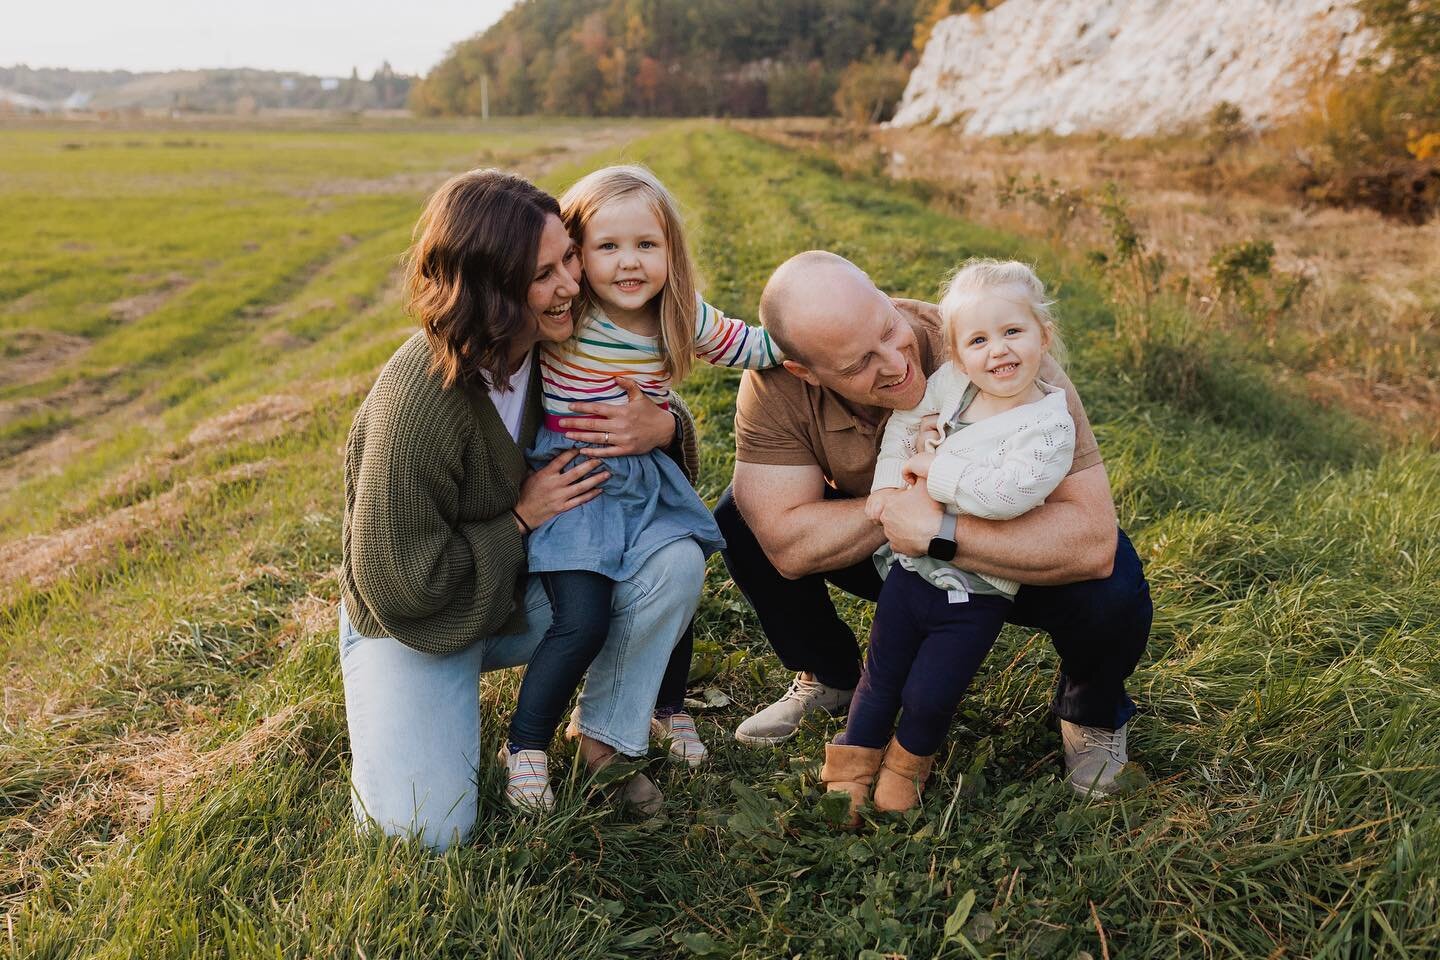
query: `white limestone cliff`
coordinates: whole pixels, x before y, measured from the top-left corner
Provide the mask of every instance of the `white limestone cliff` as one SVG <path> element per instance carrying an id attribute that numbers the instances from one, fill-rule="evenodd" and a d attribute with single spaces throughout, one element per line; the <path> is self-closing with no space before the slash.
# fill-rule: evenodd
<path id="1" fill-rule="evenodd" d="M 1222 100 L 1238 105 L 1249 122 L 1263 125 L 1294 110 L 1302 103 L 1308 81 L 1321 67 L 1343 74 L 1375 46 L 1352 0 L 1009 0 L 988 13 L 951 16 L 939 22 L 912 74 L 893 124 L 952 123 L 977 136 L 1050 130 L 1061 134 L 1100 130 L 1128 137 L 1163 132 L 1204 118 Z"/>

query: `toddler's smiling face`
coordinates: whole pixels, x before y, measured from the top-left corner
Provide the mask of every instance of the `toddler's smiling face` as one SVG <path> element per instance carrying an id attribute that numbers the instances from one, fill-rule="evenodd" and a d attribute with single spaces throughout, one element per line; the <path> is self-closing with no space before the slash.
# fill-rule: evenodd
<path id="1" fill-rule="evenodd" d="M 1001 287 L 979 293 L 966 299 L 962 309 L 956 311 L 951 332 L 952 357 L 961 369 L 982 392 L 998 398 L 1011 398 L 1029 390 L 1035 380 L 1051 339 L 1049 327 L 1032 314 L 1024 290 Z"/>

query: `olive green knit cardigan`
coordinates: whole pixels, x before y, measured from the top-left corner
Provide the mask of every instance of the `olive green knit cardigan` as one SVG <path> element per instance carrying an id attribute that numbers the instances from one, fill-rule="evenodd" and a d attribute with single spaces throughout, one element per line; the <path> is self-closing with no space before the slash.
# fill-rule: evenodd
<path id="1" fill-rule="evenodd" d="M 423 332 L 409 338 L 387 362 L 357 414 L 348 436 L 344 466 L 346 502 L 342 533 L 341 593 L 351 625 L 366 636 L 389 636 L 426 653 L 450 653 L 464 648 L 482 637 L 524 629 L 522 594 L 526 571 L 525 543 L 511 513 L 527 469 L 523 448 L 533 441 L 540 418 L 538 363 L 532 380 L 518 444 L 511 437 L 482 385 L 443 387 L 439 376 L 430 372 L 431 350 Z M 670 451 L 693 484 L 699 472 L 693 422 L 684 404 L 674 397 L 680 435 Z"/>

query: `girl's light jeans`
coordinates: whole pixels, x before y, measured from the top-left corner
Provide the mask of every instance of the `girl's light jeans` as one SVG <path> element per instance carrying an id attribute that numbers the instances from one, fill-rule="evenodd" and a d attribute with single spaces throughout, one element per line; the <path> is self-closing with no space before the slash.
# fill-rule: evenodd
<path id="1" fill-rule="evenodd" d="M 433 849 L 444 850 L 465 836 L 478 818 L 476 771 L 481 762 L 479 674 L 526 663 L 550 624 L 550 605 L 538 577 L 530 577 L 526 586 L 527 629 L 524 634 L 492 636 L 448 656 L 422 653 L 389 637 L 367 637 L 354 631 L 341 604 L 339 645 L 352 756 L 352 801 L 357 822 L 373 821 L 388 834 L 415 834 Z M 653 554 L 633 577 L 617 582 L 612 598 L 609 637 L 588 671 L 579 699 L 579 728 L 587 735 L 626 754 L 643 755 L 648 748 L 650 719 L 671 650 L 693 615 L 703 585 L 704 559 L 694 540 L 673 541 Z"/>

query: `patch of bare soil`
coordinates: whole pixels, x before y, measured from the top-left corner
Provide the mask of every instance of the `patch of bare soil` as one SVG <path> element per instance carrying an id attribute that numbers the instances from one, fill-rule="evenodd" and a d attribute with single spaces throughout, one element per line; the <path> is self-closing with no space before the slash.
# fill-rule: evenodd
<path id="1" fill-rule="evenodd" d="M 49 409 L 76 418 L 92 415 L 103 408 L 104 400 L 96 400 L 103 391 L 103 383 L 94 379 L 79 379 L 64 385 L 54 392 L 43 397 L 24 397 L 0 402 L 0 425 Z"/>
<path id="2" fill-rule="evenodd" d="M 59 419 L 55 429 L 16 435 L 0 441 L 0 486 L 7 486 L 14 462 L 34 449 L 58 440 L 62 442 L 47 453 L 50 458 L 75 448 L 63 442 L 65 436 L 64 423 L 89 421 L 122 402 L 124 398 L 107 394 L 104 389 L 105 377 L 97 379 L 84 379 L 73 382 L 46 396 L 22 398 L 0 402 L 0 424 L 48 411 L 53 412 Z"/>
<path id="3" fill-rule="evenodd" d="M 32 290 L 0 307 L 0 315 L 22 315 L 30 312 L 40 303 L 43 297 L 42 289 Z"/>
<path id="4" fill-rule="evenodd" d="M 0 387 L 30 384 L 52 375 L 58 367 L 81 354 L 89 348 L 91 342 L 84 337 L 44 329 L 23 328 L 0 332 Z"/>
<path id="5" fill-rule="evenodd" d="M 21 484 L 40 476 L 57 474 L 76 458 L 83 455 L 99 443 L 95 438 L 80 438 L 71 431 L 63 431 L 42 442 L 27 448 L 0 466 L 0 495 L 7 494 Z"/>
<path id="6" fill-rule="evenodd" d="M 109 305 L 108 312 L 111 319 L 120 323 L 129 323 L 144 318 L 165 304 L 176 294 L 190 285 L 191 281 L 186 277 L 176 272 L 166 276 L 163 283 L 159 288 L 115 301 Z"/>
<path id="7" fill-rule="evenodd" d="M 280 353 L 303 349 L 310 345 L 311 341 L 284 328 L 280 328 L 268 332 L 260 336 L 259 344 L 269 350 Z"/>
<path id="8" fill-rule="evenodd" d="M 290 195 L 307 199 L 320 197 L 404 193 L 426 194 L 455 173 L 455 171 L 429 171 L 425 172 L 404 172 L 378 178 L 339 178 L 317 182 L 289 191 Z"/>

